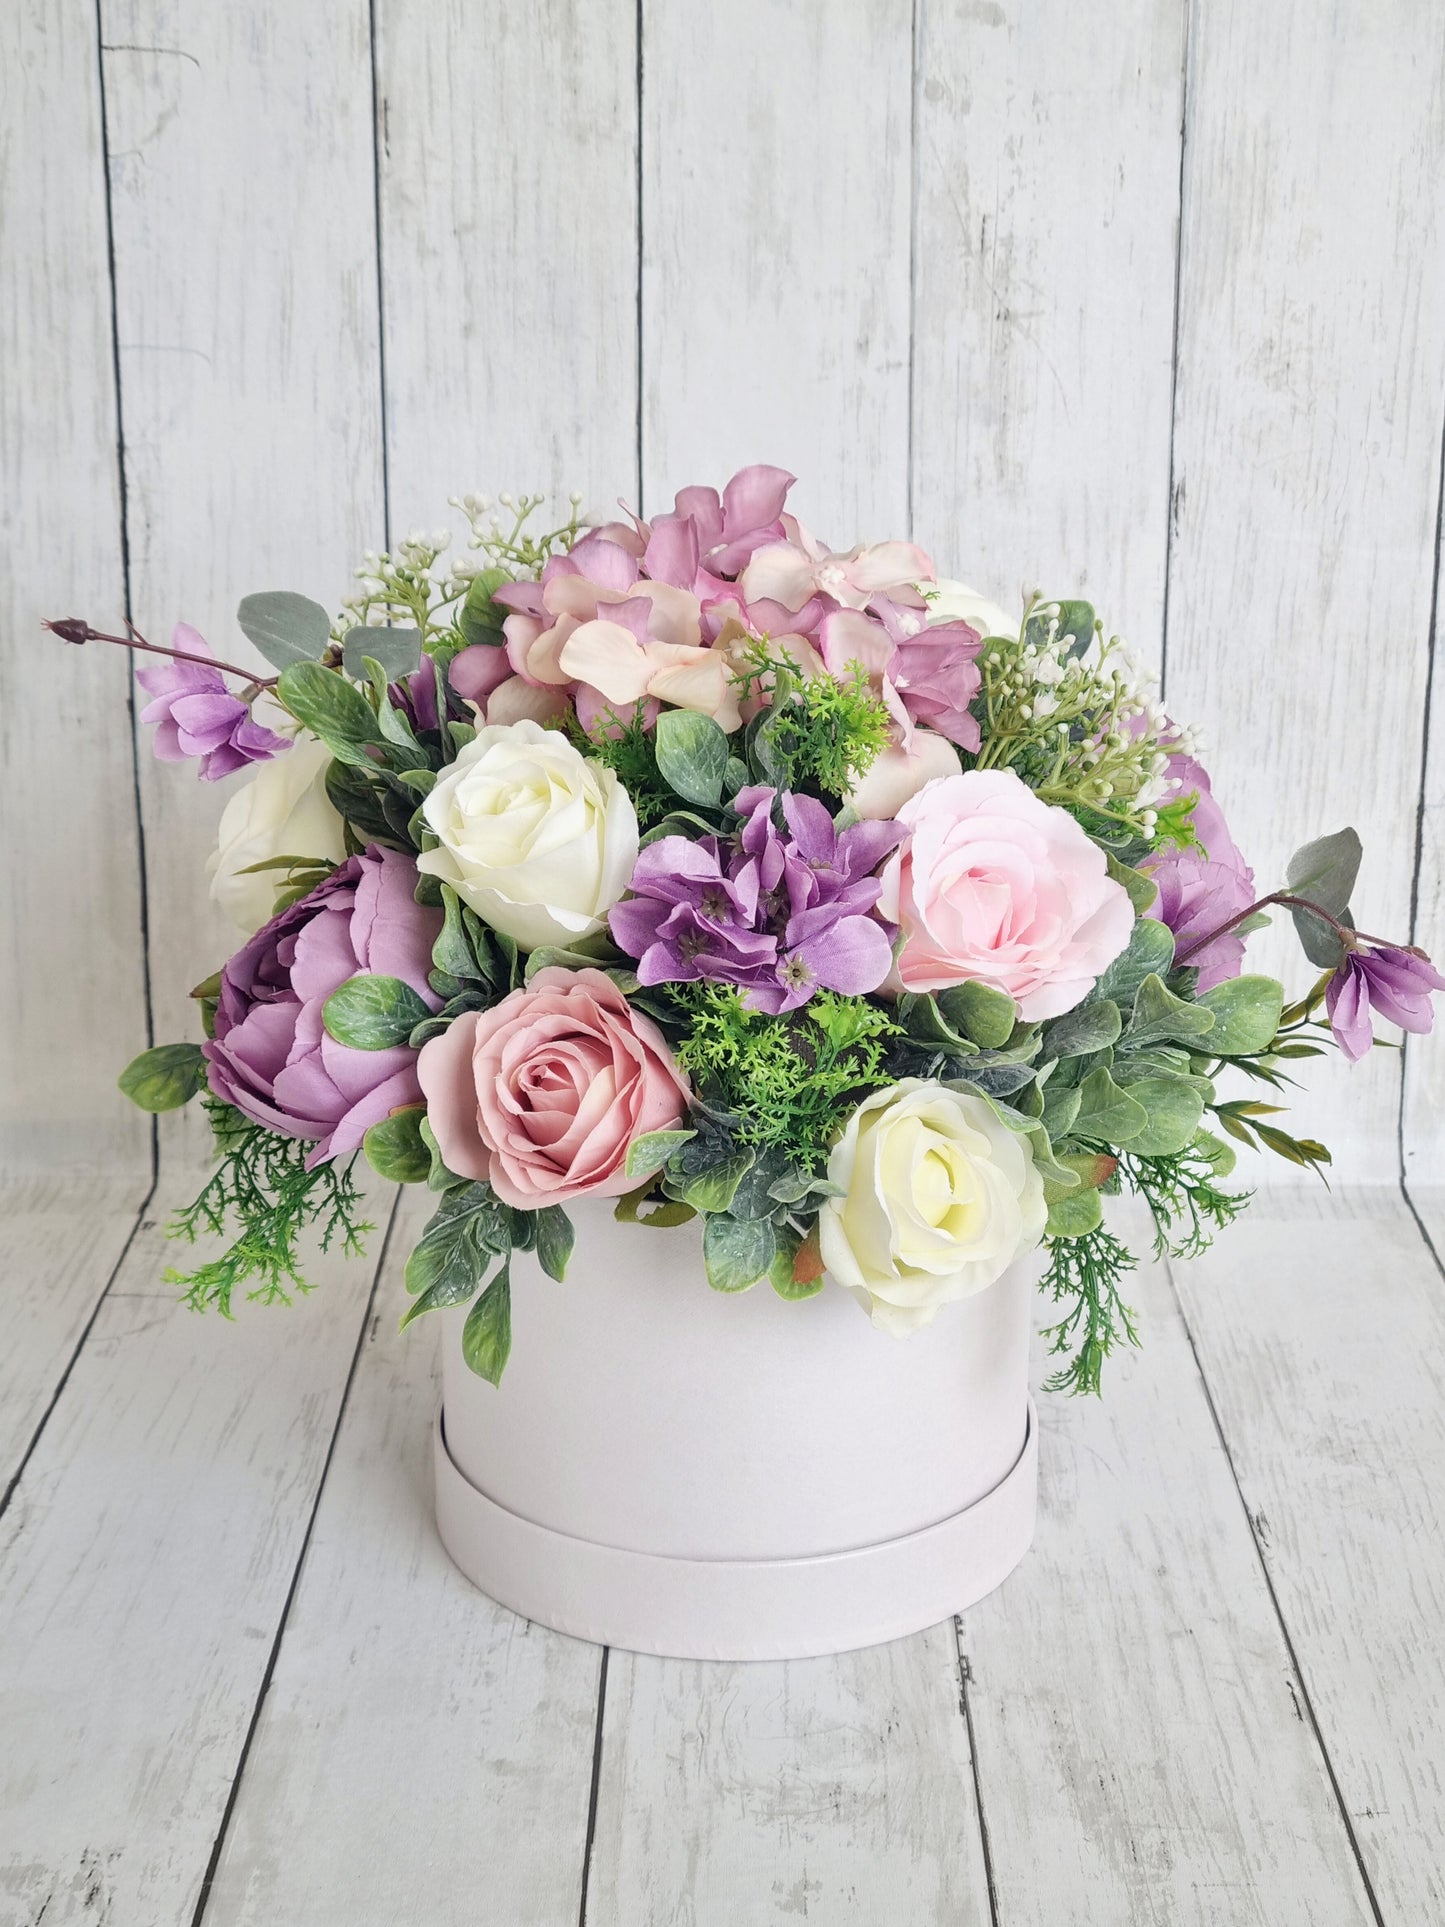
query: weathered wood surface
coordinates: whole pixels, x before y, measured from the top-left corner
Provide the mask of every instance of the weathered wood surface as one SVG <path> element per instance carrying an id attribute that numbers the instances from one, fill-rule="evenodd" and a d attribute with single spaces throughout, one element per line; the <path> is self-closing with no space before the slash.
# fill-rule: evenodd
<path id="1" fill-rule="evenodd" d="M 1306 1927 L 1371 1919 L 1320 1749 L 1302 1716 L 1292 1662 L 1164 1267 L 1151 1265 L 1136 1280 L 1148 1356 L 1116 1361 L 1105 1403 L 1043 1400 L 1040 1525 L 1034 1549 L 1006 1586 L 950 1627 L 841 1661 L 723 1668 L 612 1655 L 607 1681 L 590 1919 L 600 1924 L 774 1920 L 791 1908 L 815 1918 L 927 1924 L 989 1920 L 977 1793 L 980 1789 L 997 1919 L 1049 1927 L 1062 1919 Z"/>
<path id="2" fill-rule="evenodd" d="M 362 1922 L 472 1923 L 480 1913 L 511 1927 L 548 1927 L 577 1917 L 587 1828 L 601 1651 L 530 1625 L 484 1599 L 449 1563 L 432 1520 L 431 1418 L 438 1400 L 437 1334 L 422 1324 L 397 1337 L 402 1264 L 430 1205 L 412 1195 L 399 1215 L 327 1480 L 206 1911 L 208 1927 L 295 1922 L 311 1927 L 353 1927 Z"/>
<path id="3" fill-rule="evenodd" d="M 1183 0 L 1138 0 L 1115 16 L 1118 31 L 1101 34 L 1095 14 L 1060 0 L 1025 7 L 979 6 L 972 0 L 933 0 L 918 13 L 912 480 L 914 533 L 945 573 L 967 580 L 1013 607 L 1025 586 L 1056 595 L 1089 594 L 1106 620 L 1157 667 L 1163 626 L 1185 22 Z"/>
<path id="4" fill-rule="evenodd" d="M 446 500 L 452 493 L 550 490 L 561 502 L 574 487 L 598 514 L 615 515 L 618 494 L 637 502 L 637 10 L 632 0 L 545 0 L 521 11 L 498 0 L 376 0 L 376 60 L 381 139 L 380 193 L 388 462 L 393 536 L 456 522 Z M 368 545 L 383 547 L 379 526 Z"/>
<path id="5" fill-rule="evenodd" d="M 136 1238 L 0 1522 L 0 1694 L 5 1742 L 0 1749 L 0 1920 L 9 1923 L 167 1922 L 189 1920 L 218 1834 L 306 1534 L 366 1309 L 372 1266 L 316 1257 L 314 1300 L 290 1311 L 240 1306 L 235 1323 L 186 1315 L 158 1276 L 168 1253 L 155 1222 Z M 189 1195 L 188 1176 L 162 1185 L 166 1206 Z"/>
<path id="6" fill-rule="evenodd" d="M 243 8 L 194 6 L 176 0 L 101 0 L 115 235 L 117 328 L 125 420 L 132 593 L 137 625 L 164 641 L 177 618 L 193 623 L 228 660 L 260 662 L 233 619 L 238 600 L 251 591 L 290 587 L 336 608 L 365 546 L 381 546 L 383 502 L 369 16 L 365 0 L 343 0 L 315 11 L 274 0 Z M 158 764 L 145 742 L 141 758 L 154 1008 L 161 1041 L 192 1030 L 187 992 L 235 948 L 238 934 L 206 898 L 204 865 L 231 782 L 198 785 L 194 764 Z M 166 1134 L 194 1156 L 202 1134 L 168 1121 Z M 109 1047 L 123 1062 L 131 1040 L 116 1036 Z"/>
<path id="7" fill-rule="evenodd" d="M 150 1130 L 114 1088 L 114 1058 L 145 1042 L 144 964 L 127 667 L 118 650 L 68 647 L 41 634 L 40 619 L 88 613 L 101 627 L 117 624 L 125 609 L 100 92 L 93 17 L 85 8 L 33 1 L 0 9 L 0 765 L 4 786 L 0 932 L 0 1168 L 21 1172 L 146 1169 Z"/>
<path id="8" fill-rule="evenodd" d="M 124 612 L 120 425 L 134 613 L 144 629 L 184 616 L 240 657 L 231 611 L 248 589 L 289 585 L 336 603 L 364 546 L 415 523 L 436 527 L 454 490 L 581 486 L 594 509 L 767 459 L 796 469 L 802 515 L 836 541 L 912 531 L 950 568 L 1003 595 L 1025 580 L 1086 586 L 1147 658 L 1167 626 L 1170 701 L 1206 728 L 1220 792 L 1263 879 L 1301 838 L 1354 817 L 1367 841 L 1362 924 L 1444 949 L 1445 678 L 1424 715 L 1439 522 L 1445 287 L 1439 274 L 1445 44 L 1411 0 L 1349 0 L 1328 25 L 1303 1 L 1137 0 L 1117 34 L 1068 8 L 846 0 L 825 12 L 754 0 L 730 13 L 607 0 L 550 0 L 534 13 L 441 0 L 216 10 L 179 0 L 101 0 L 100 15 L 24 0 L 0 17 L 0 735 L 6 790 L 0 961 L 0 1155 L 15 1172 L 112 1172 L 117 1190 L 26 1189 L 4 1232 L 0 1473 L 35 1444 L 0 1531 L 0 1923 L 189 1921 L 217 1849 L 208 1920 L 576 1919 L 638 1921 L 1207 1922 L 1413 1922 L 1439 1917 L 1445 1732 L 1441 1278 L 1396 1195 L 1259 1205 L 1214 1259 L 1174 1270 L 1192 1351 L 1157 1273 L 1140 1282 L 1149 1349 L 1119 1366 L 1105 1406 L 1045 1407 L 1042 1532 L 1028 1565 L 961 1627 L 826 1665 L 735 1670 L 610 1657 L 595 1761 L 600 1656 L 494 1612 L 446 1567 L 424 1512 L 429 1340 L 367 1327 L 329 1476 L 322 1482 L 371 1273 L 337 1272 L 295 1316 L 246 1314 L 235 1331 L 176 1311 L 148 1228 L 105 1288 L 144 1191 L 148 1128 L 113 1094 L 114 1071 L 146 1036 L 137 819 L 121 659 L 35 640 L 40 614 Z M 1398 1058 L 1313 1077 L 1298 1123 L 1332 1139 L 1343 1174 L 1394 1183 L 1402 1150 L 1420 1220 L 1445 1252 L 1445 1049 L 1430 1038 Z M 151 761 L 140 763 L 157 1032 L 186 1030 L 185 992 L 232 940 L 197 893 L 222 789 Z"/>
<path id="9" fill-rule="evenodd" d="M 0 1348 L 0 1502 L 16 1475 L 64 1379 L 92 1317 L 138 1225 L 147 1191 L 144 1180 L 84 1181 L 53 1177 L 0 1184 L 0 1294 L 6 1340 Z"/>
<path id="10" fill-rule="evenodd" d="M 1193 9 L 1187 90 L 1166 688 L 1174 712 L 1204 725 L 1216 789 L 1265 888 L 1278 887 L 1289 852 L 1308 838 L 1354 821 L 1367 849 L 1355 910 L 1360 927 L 1401 941 L 1408 932 L 1440 483 L 1445 284 L 1439 268 L 1445 210 L 1445 36 L 1426 29 L 1414 0 L 1346 0 L 1325 33 L 1314 7 L 1215 0 Z M 1342 1062 L 1312 1066 L 1302 1127 L 1327 1140 L 1351 1182 L 1392 1181 L 1398 1172 L 1399 1059 L 1382 1057 L 1353 1076 Z M 1286 927 L 1252 939 L 1251 954 L 1304 986 L 1310 976 Z M 1388 138 L 1341 139 L 1345 129 L 1389 128 Z"/>
<path id="11" fill-rule="evenodd" d="M 643 5 L 641 208 L 642 480 L 646 508 L 668 507 L 676 487 L 705 478 L 720 482 L 748 462 L 774 462 L 799 474 L 793 507 L 813 530 L 839 546 L 906 533 L 910 299 L 911 6 L 907 0 L 850 0 L 845 24 L 833 10 L 754 0 L 742 18 L 733 10 Z"/>
<path id="12" fill-rule="evenodd" d="M 1386 1192 L 1356 1192 L 1335 1200 L 1317 1189 L 1258 1198 L 1226 1247 L 1174 1272 L 1263 1560 L 1294 1643 L 1302 1677 L 1384 1920 L 1403 1923 L 1445 1917 L 1445 1657 L 1445 1282 L 1408 1211 Z M 1445 1224 L 1439 1193 L 1426 1200 L 1438 1234 Z"/>
<path id="13" fill-rule="evenodd" d="M 913 1638 L 835 1659 L 732 1666 L 657 1660 L 619 1652 L 610 1655 L 603 1717 L 596 1833 L 591 1864 L 586 1927 L 704 1927 L 723 1920 L 745 1927 L 797 1917 L 825 1921 L 888 1921 L 902 1927 L 942 1927 L 988 1920 L 987 1878 L 952 1624 Z"/>

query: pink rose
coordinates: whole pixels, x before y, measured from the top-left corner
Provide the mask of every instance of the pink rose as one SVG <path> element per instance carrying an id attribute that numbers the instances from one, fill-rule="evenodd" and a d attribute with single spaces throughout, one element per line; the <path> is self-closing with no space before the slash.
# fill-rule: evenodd
<path id="1" fill-rule="evenodd" d="M 927 992 L 968 980 L 980 980 L 1012 995 L 1025 1022 L 1056 1016 L 1080 1003 L 1101 973 L 1128 945 L 1135 919 L 1127 892 L 1108 876 L 1104 854 L 1064 810 L 1045 804 L 1013 772 L 989 769 L 932 780 L 900 808 L 897 818 L 912 834 L 885 866 L 878 913 L 901 926 L 904 938 L 895 970 L 904 989 Z"/>
<path id="2" fill-rule="evenodd" d="M 641 1180 L 625 1171 L 629 1145 L 639 1136 L 680 1125 L 691 1093 L 655 1023 L 632 1007 L 603 971 L 549 966 L 486 1013 L 466 1013 L 421 1050 L 417 1068 L 430 1122 L 446 1166 L 460 1177 L 487 1180 L 504 1203 L 527 1211 L 591 1194 L 619 1196 Z"/>

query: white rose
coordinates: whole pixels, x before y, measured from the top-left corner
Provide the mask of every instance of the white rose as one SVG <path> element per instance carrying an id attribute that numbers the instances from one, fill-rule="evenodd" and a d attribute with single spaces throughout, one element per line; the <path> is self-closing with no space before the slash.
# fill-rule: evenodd
<path id="1" fill-rule="evenodd" d="M 258 766 L 251 778 L 230 797 L 219 820 L 217 848 L 207 861 L 211 897 L 244 933 L 251 935 L 272 917 L 275 894 L 286 880 L 285 873 L 273 870 L 243 875 L 248 867 L 284 854 L 333 865 L 340 863 L 346 854 L 342 820 L 326 794 L 324 780 L 332 755 L 323 743 L 303 731 L 290 750 Z"/>
<path id="2" fill-rule="evenodd" d="M 854 1295 L 880 1328 L 902 1336 L 930 1322 L 941 1305 L 986 1289 L 1043 1237 L 1047 1209 L 1028 1139 L 1005 1124 L 983 1098 L 920 1079 L 906 1079 L 867 1098 L 852 1115 L 829 1160 L 828 1177 L 843 1193 L 825 1201 L 820 1218 L 821 1255 L 828 1273 Z"/>
<path id="3" fill-rule="evenodd" d="M 999 636 L 1016 641 L 1020 631 L 1020 617 L 1009 613 L 999 605 L 965 584 L 954 580 L 941 579 L 935 582 L 919 584 L 928 602 L 928 623 L 962 620 L 984 637 Z"/>
<path id="4" fill-rule="evenodd" d="M 526 718 L 509 724 L 482 727 L 440 778 L 425 800 L 424 817 L 441 846 L 418 857 L 418 868 L 443 880 L 484 920 L 528 950 L 546 944 L 570 945 L 603 929 L 607 912 L 625 892 L 638 856 L 639 836 L 635 810 L 625 789 L 611 769 L 584 757 L 565 737 Z"/>

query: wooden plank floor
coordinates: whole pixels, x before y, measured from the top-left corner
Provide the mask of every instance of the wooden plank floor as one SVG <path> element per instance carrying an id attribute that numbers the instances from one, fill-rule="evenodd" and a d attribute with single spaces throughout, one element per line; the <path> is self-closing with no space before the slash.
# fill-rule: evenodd
<path id="1" fill-rule="evenodd" d="M 1384 1190 L 1261 1196 L 1221 1253 L 1189 1265 L 1149 1265 L 1136 1280 L 1147 1348 L 1119 1364 L 1104 1402 L 1043 1402 L 1039 1537 L 1019 1573 L 962 1618 L 887 1647 L 828 1661 L 733 1667 L 610 1655 L 519 1621 L 469 1588 L 442 1553 L 428 1514 L 435 1338 L 395 1333 L 401 1266 L 425 1200 L 380 1198 L 369 1260 L 320 1266 L 315 1297 L 290 1312 L 247 1309 L 233 1326 L 183 1313 L 160 1280 L 163 1214 L 187 1189 L 184 1172 L 157 1188 L 27 1186 L 3 1193 L 1 1472 L 15 1483 L 0 1523 L 0 1926 L 432 1927 L 483 1920 L 505 1927 L 750 1927 L 801 1920 L 905 1927 L 1435 1923 L 1445 1914 L 1445 1284 L 1437 1263 L 1445 1200 Z"/>

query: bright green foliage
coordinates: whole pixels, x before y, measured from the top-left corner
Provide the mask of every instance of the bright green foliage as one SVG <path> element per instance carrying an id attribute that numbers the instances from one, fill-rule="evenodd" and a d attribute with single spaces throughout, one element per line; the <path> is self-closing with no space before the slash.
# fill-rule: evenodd
<path id="1" fill-rule="evenodd" d="M 677 797 L 658 769 L 653 734 L 644 728 L 640 709 L 624 723 L 607 711 L 600 720 L 597 735 L 589 735 L 573 717 L 569 718 L 569 734 L 585 755 L 613 771 L 631 798 L 641 831 L 647 831 L 677 807 Z M 604 724 L 609 733 L 600 733 Z"/>
<path id="2" fill-rule="evenodd" d="M 1136 1261 L 1126 1246 L 1101 1226 L 1081 1236 L 1055 1239 L 1049 1244 L 1050 1262 L 1041 1286 L 1059 1303 L 1070 1303 L 1060 1322 L 1042 1331 L 1052 1355 L 1072 1353 L 1046 1383 L 1048 1391 L 1100 1394 L 1103 1363 L 1118 1344 L 1139 1345 L 1135 1312 L 1121 1299 L 1120 1284 L 1124 1274 L 1135 1267 Z"/>
<path id="3" fill-rule="evenodd" d="M 820 794 L 833 801 L 842 801 L 889 743 L 891 726 L 887 709 L 859 664 L 842 680 L 827 674 L 802 679 L 787 659 L 773 655 L 766 640 L 749 643 L 744 652 L 744 667 L 735 678 L 741 698 L 766 693 L 772 705 L 748 732 L 759 777 L 780 788 Z"/>
<path id="4" fill-rule="evenodd" d="M 883 1062 L 886 1043 L 897 1031 L 888 1013 L 865 999 L 822 991 L 796 1012 L 776 1017 L 747 1011 L 734 987 L 687 984 L 670 990 L 685 1031 L 677 1045 L 679 1060 L 700 1086 L 738 1116 L 737 1138 L 754 1147 L 786 1147 L 797 1163 L 811 1172 L 821 1167 L 838 1127 L 864 1095 L 893 1081 Z"/>
<path id="5" fill-rule="evenodd" d="M 1248 1203 L 1250 1194 L 1223 1190 L 1218 1181 L 1223 1172 L 1222 1148 L 1197 1141 L 1171 1156 L 1141 1157 L 1126 1151 L 1119 1158 L 1118 1177 L 1147 1202 L 1155 1227 L 1155 1256 L 1196 1257 L 1209 1247 L 1215 1233 L 1233 1222 Z"/>
<path id="6" fill-rule="evenodd" d="M 225 1236 L 231 1219 L 242 1229 L 226 1252 L 186 1275 L 173 1267 L 165 1273 L 167 1282 L 185 1287 L 185 1301 L 195 1309 L 214 1307 L 229 1318 L 235 1290 L 256 1280 L 246 1297 L 289 1304 L 291 1290 L 308 1291 L 296 1246 L 297 1234 L 309 1225 L 319 1225 L 321 1249 L 328 1250 L 339 1237 L 346 1256 L 361 1255 L 364 1238 L 375 1227 L 358 1219 L 363 1204 L 352 1175 L 353 1160 L 323 1163 L 309 1172 L 303 1168 L 311 1143 L 277 1135 L 242 1118 L 233 1108 L 212 1097 L 205 1100 L 222 1162 L 194 1202 L 174 1215 L 167 1233 L 194 1243 L 201 1234 Z"/>

